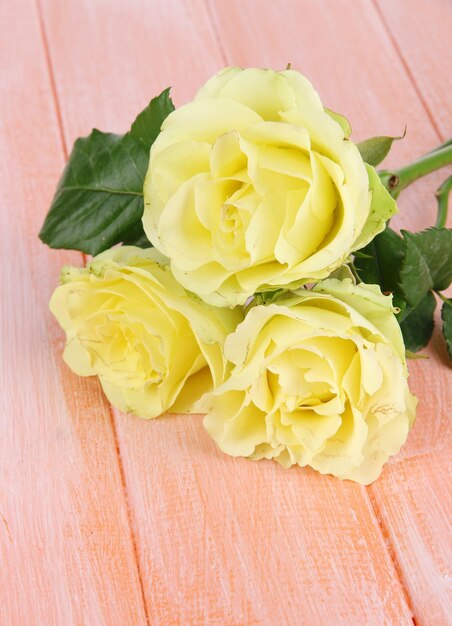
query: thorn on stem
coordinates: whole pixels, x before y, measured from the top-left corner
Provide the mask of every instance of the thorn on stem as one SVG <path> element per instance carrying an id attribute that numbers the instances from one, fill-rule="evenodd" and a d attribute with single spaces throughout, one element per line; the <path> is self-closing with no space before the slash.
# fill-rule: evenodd
<path id="1" fill-rule="evenodd" d="M 399 184 L 399 177 L 395 174 L 391 176 L 388 181 L 388 185 L 391 189 L 395 189 Z"/>

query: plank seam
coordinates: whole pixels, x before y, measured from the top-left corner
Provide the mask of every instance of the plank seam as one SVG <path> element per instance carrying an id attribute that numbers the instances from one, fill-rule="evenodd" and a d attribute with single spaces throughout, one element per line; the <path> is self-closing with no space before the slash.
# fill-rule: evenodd
<path id="1" fill-rule="evenodd" d="M 128 495 L 126 478 L 117 431 L 115 419 L 116 414 L 110 404 L 108 407 L 117 455 L 117 460 L 124 497 L 131 541 L 140 585 L 144 612 L 148 625 L 150 620 L 145 599 L 144 589 L 140 564 L 138 557 L 137 543 L 134 531 L 132 511 Z M 41 11 L 40 0 L 36 0 L 37 9 L 41 33 L 55 107 L 62 148 L 66 159 L 68 154 L 61 111 L 53 66 L 46 33 L 44 21 Z M 380 511 L 376 497 L 365 489 L 366 495 L 384 544 L 399 580 L 404 598 L 409 610 L 413 614 L 409 595 L 403 583 L 401 572 L 386 526 L 380 517 Z M 421 103 L 427 114 L 438 137 L 441 135 L 428 106 L 424 99 L 410 70 L 394 38 L 381 14 L 380 9 L 373 0 L 373 3 L 385 30 L 396 52 Z M 204 0 L 207 15 L 223 64 L 228 65 L 227 54 L 220 37 L 220 33 L 218 29 L 213 8 L 208 0 Z"/>
<path id="2" fill-rule="evenodd" d="M 133 517 L 128 493 L 124 466 L 117 431 L 115 419 L 116 411 L 109 403 L 108 406 L 118 462 L 118 466 L 123 492 L 127 515 L 129 530 L 138 576 L 143 607 L 146 622 L 149 626 L 151 623 L 145 595 L 142 571 L 141 569 L 138 551 L 138 544 L 134 530 Z"/>
<path id="3" fill-rule="evenodd" d="M 372 4 L 376 13 L 401 64 L 430 122 L 435 133 L 440 141 L 445 140 L 429 106 L 425 99 L 405 56 L 402 51 L 379 4 L 378 0 L 372 0 Z M 415 616 L 413 608 L 413 603 L 408 586 L 405 581 L 403 569 L 396 555 L 395 547 L 391 539 L 388 527 L 383 520 L 382 511 L 375 496 L 369 489 L 365 488 L 366 495 L 372 508 L 379 527 L 380 533 L 384 542 L 403 591 L 407 605 L 411 613 L 413 624 L 416 626 L 418 622 Z M 417 458 L 417 454 L 415 456 L 411 458 Z"/>
<path id="4" fill-rule="evenodd" d="M 108 403 L 106 403 L 108 410 L 115 448 L 118 467 L 127 519 L 130 540 L 138 579 L 140 588 L 140 592 L 146 624 L 150 624 L 150 617 L 148 613 L 141 570 L 138 557 L 137 544 L 133 528 L 130 504 L 127 491 L 124 468 L 122 461 L 118 437 L 114 418 L 113 407 Z M 54 69 L 42 10 L 40 0 L 36 0 L 35 5 L 39 27 L 48 73 L 61 145 L 65 161 L 68 161 L 68 150 L 65 135 L 60 103 L 57 89 Z M 87 255 L 80 253 L 84 264 L 87 262 Z"/>
<path id="5" fill-rule="evenodd" d="M 416 625 L 411 599 L 408 590 L 405 586 L 400 566 L 395 554 L 394 548 L 389 537 L 389 533 L 384 524 L 380 516 L 380 512 L 377 503 L 373 501 L 370 493 L 364 488 L 364 494 L 370 508 L 370 512 L 374 519 L 395 574 L 400 586 L 402 597 L 410 613 L 413 624 Z M 439 131 L 425 102 L 424 101 L 417 85 L 390 32 L 387 32 L 392 44 L 396 50 L 396 53 L 400 59 L 427 114 L 438 136 L 441 138 Z M 214 12 L 209 0 L 205 0 L 206 11 L 211 25 L 215 40 L 218 46 L 223 62 L 228 66 L 228 60 L 226 51 L 221 40 L 220 33 L 217 27 Z M 387 27 L 379 14 L 385 30 L 388 31 Z"/>
<path id="6" fill-rule="evenodd" d="M 65 136 L 60 104 L 56 85 L 55 74 L 50 52 L 49 44 L 44 21 L 40 0 L 36 0 L 36 8 L 40 32 L 43 45 L 45 58 L 47 66 L 51 90 L 53 98 L 55 111 L 61 144 L 65 160 L 67 161 L 68 157 L 68 150 Z"/>
<path id="7" fill-rule="evenodd" d="M 214 39 L 218 47 L 221 58 L 224 66 L 228 66 L 228 60 L 226 51 L 221 40 L 220 33 L 217 27 L 214 12 L 210 3 L 209 0 L 204 0 L 204 2 L 206 9 L 208 20 L 210 23 Z"/>
<path id="8" fill-rule="evenodd" d="M 426 100 L 425 99 L 412 71 L 398 43 L 396 38 L 392 32 L 384 14 L 377 0 L 372 0 L 372 3 L 380 21 L 400 61 L 402 66 L 406 73 L 408 78 L 414 89 L 419 100 L 427 115 L 438 138 L 444 142 L 444 138 L 431 110 Z"/>
<path id="9" fill-rule="evenodd" d="M 393 544 L 390 535 L 389 530 L 383 520 L 379 506 L 375 497 L 369 487 L 364 487 L 363 490 L 376 522 L 381 538 L 393 567 L 395 573 L 400 585 L 402 594 L 411 616 L 413 624 L 416 625 L 416 620 L 413 608 L 413 603 L 403 575 L 403 570 L 397 558 Z"/>

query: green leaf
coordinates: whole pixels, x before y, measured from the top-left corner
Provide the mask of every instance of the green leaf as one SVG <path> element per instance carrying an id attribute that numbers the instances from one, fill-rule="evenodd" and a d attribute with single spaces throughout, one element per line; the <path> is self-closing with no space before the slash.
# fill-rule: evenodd
<path id="1" fill-rule="evenodd" d="M 360 153 L 364 161 L 370 165 L 375 166 L 379 165 L 385 158 L 389 152 L 394 141 L 400 140 L 405 138 L 406 128 L 403 135 L 398 137 L 382 136 L 373 137 L 358 143 L 357 146 Z"/>
<path id="2" fill-rule="evenodd" d="M 360 250 L 357 251 L 353 253 L 356 258 L 370 259 L 374 258 L 369 254 L 365 253 Z"/>
<path id="3" fill-rule="evenodd" d="M 408 304 L 415 308 L 422 301 L 430 290 L 442 291 L 448 287 L 452 280 L 452 230 L 444 228 L 430 228 L 418 233 L 411 233 L 407 231 L 402 231 L 405 245 L 405 255 L 400 271 L 400 287 Z"/>
<path id="4" fill-rule="evenodd" d="M 94 129 L 88 137 L 77 139 L 40 234 L 41 240 L 53 248 L 75 249 L 94 255 L 126 239 L 130 240 L 131 236 L 141 218 L 143 210 L 142 186 L 148 159 L 147 154 L 143 147 L 130 137 L 103 133 Z"/>
<path id="5" fill-rule="evenodd" d="M 407 351 L 415 352 L 427 345 L 433 332 L 434 324 L 434 313 L 436 306 L 436 301 L 434 296 L 430 290 L 415 308 L 410 308 L 406 310 L 403 318 L 400 322 L 400 325 Z"/>
<path id="6" fill-rule="evenodd" d="M 378 174 L 372 166 L 366 164 L 366 167 L 369 179 L 369 188 L 371 192 L 371 204 L 369 214 L 366 222 L 360 235 L 355 243 L 357 249 L 367 245 L 376 235 L 384 230 L 386 222 L 397 212 L 397 204 L 382 183 Z"/>
<path id="7" fill-rule="evenodd" d="M 379 284 L 384 293 L 392 292 L 394 306 L 401 308 L 397 318 L 401 328 L 407 350 L 415 352 L 427 344 L 433 332 L 434 322 L 433 315 L 437 303 L 431 289 L 440 290 L 446 288 L 452 279 L 452 230 L 434 228 L 418 233 L 403 232 L 403 239 L 394 231 L 388 227 L 354 257 L 354 267 L 360 279 L 367 283 Z M 452 329 L 452 313 L 450 319 L 448 328 Z"/>
<path id="8" fill-rule="evenodd" d="M 73 249 L 94 255 L 120 242 L 150 246 L 145 237 L 141 222 L 144 207 L 143 194 L 143 184 L 149 161 L 149 150 L 165 118 L 174 109 L 166 89 L 161 95 L 153 99 L 146 109 L 138 116 L 129 132 L 124 135 L 105 133 L 95 129 L 87 138 L 77 138 L 40 233 L 41 240 L 53 248 Z"/>
<path id="9" fill-rule="evenodd" d="M 384 293 L 397 291 L 399 279 L 399 271 L 403 257 L 403 240 L 396 232 L 388 226 L 383 232 L 378 235 L 364 248 L 360 250 L 360 254 L 355 255 L 354 265 L 360 279 L 364 282 L 370 284 L 378 284 Z"/>
<path id="10" fill-rule="evenodd" d="M 137 117 L 133 123 L 129 132 L 130 136 L 142 143 L 148 151 L 158 135 L 162 124 L 165 118 L 175 109 L 170 97 L 170 88 L 166 88 L 158 97 L 152 99 L 150 103 Z"/>
<path id="11" fill-rule="evenodd" d="M 441 311 L 441 315 L 443 322 L 443 335 L 445 339 L 448 353 L 452 362 L 452 298 L 444 300 Z"/>
<path id="12" fill-rule="evenodd" d="M 141 218 L 140 218 L 131 229 L 124 233 L 122 240 L 123 245 L 131 245 L 142 248 L 148 248 L 153 247 L 151 243 L 148 239 L 143 229 Z"/>
<path id="13" fill-rule="evenodd" d="M 275 290 L 260 292 L 255 294 L 254 299 L 257 304 L 262 304 L 266 305 L 278 300 L 279 297 L 287 293 L 285 289 L 280 288 Z"/>
<path id="14" fill-rule="evenodd" d="M 328 277 L 329 279 L 331 278 L 339 280 L 351 279 L 352 283 L 356 285 L 356 279 L 354 275 L 352 270 L 348 264 L 344 264 L 331 273 Z"/>
<path id="15" fill-rule="evenodd" d="M 325 112 L 335 121 L 339 124 L 347 140 L 351 136 L 352 130 L 351 126 L 348 120 L 343 116 L 325 107 L 324 108 Z"/>

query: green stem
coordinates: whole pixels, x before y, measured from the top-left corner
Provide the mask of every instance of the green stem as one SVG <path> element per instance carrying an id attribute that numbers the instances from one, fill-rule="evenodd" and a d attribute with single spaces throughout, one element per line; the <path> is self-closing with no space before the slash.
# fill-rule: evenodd
<path id="1" fill-rule="evenodd" d="M 446 179 L 436 192 L 438 207 L 437 218 L 435 226 L 439 228 L 445 227 L 447 219 L 449 194 L 452 188 L 452 175 Z"/>
<path id="2" fill-rule="evenodd" d="M 452 306 L 450 299 L 449 299 L 440 292 L 435 290 L 436 295 L 439 296 L 439 297 L 442 301 L 450 306 Z"/>
<path id="3" fill-rule="evenodd" d="M 421 353 L 415 353 L 411 351 L 407 350 L 406 350 L 405 354 L 407 359 L 415 359 L 413 360 L 420 359 L 424 359 L 428 360 L 429 358 L 429 356 Z"/>
<path id="4" fill-rule="evenodd" d="M 451 138 L 442 143 L 437 146 L 432 150 L 427 153 L 430 154 L 431 154 L 451 145 L 452 145 L 452 138 Z"/>
<path id="5" fill-rule="evenodd" d="M 400 195 L 401 191 L 420 178 L 434 171 L 452 163 L 452 144 L 447 142 L 444 146 L 437 150 L 426 154 L 412 163 L 397 170 L 390 171 L 386 170 L 379 172 L 382 182 L 392 196 L 396 199 Z"/>
<path id="6" fill-rule="evenodd" d="M 350 261 L 348 265 L 349 265 L 350 270 L 357 284 L 358 284 L 362 281 L 361 280 L 356 269 L 353 261 Z"/>

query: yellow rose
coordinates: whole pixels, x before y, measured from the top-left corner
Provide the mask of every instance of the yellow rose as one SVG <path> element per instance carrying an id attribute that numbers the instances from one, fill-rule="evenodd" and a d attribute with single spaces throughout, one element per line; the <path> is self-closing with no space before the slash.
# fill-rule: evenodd
<path id="1" fill-rule="evenodd" d="M 276 303 L 251 309 L 244 320 L 226 340 L 225 355 L 234 365 L 230 378 L 202 401 L 203 408 L 209 410 L 204 422 L 206 429 L 224 452 L 234 456 L 275 459 L 285 467 L 295 464 L 312 467 L 320 472 L 368 484 L 378 477 L 386 460 L 401 448 L 414 421 L 416 398 L 409 393 L 402 335 L 393 313 L 391 297 L 381 295 L 378 287 L 331 279 L 319 283 L 313 291 L 303 290 Z"/>
<path id="2" fill-rule="evenodd" d="M 255 292 L 278 287 L 292 288 L 327 277 L 351 252 L 363 246 L 382 230 L 385 222 L 396 210 L 395 203 L 382 185 L 374 169 L 364 163 L 356 146 L 349 140 L 350 128 L 346 119 L 324 108 L 318 95 L 306 78 L 296 71 L 226 68 L 207 82 L 193 101 L 169 114 L 151 151 L 149 168 L 144 186 L 145 206 L 143 222 L 146 233 L 153 245 L 170 258 L 173 274 L 180 283 L 209 303 L 219 306 L 242 304 Z"/>
<path id="3" fill-rule="evenodd" d="M 148 418 L 156 417 L 165 411 L 187 412 L 201 395 L 223 380 L 225 365 L 222 348 L 225 336 L 234 329 L 242 317 L 241 312 L 229 309 L 215 309 L 190 297 L 172 276 L 166 259 L 155 250 L 144 250 L 133 247 L 120 247 L 104 252 L 93 259 L 85 269 L 66 267 L 62 270 L 61 285 L 54 291 L 49 307 L 68 336 L 63 358 L 74 372 L 83 376 L 98 375 L 104 391 L 112 404 L 122 410 Z"/>

